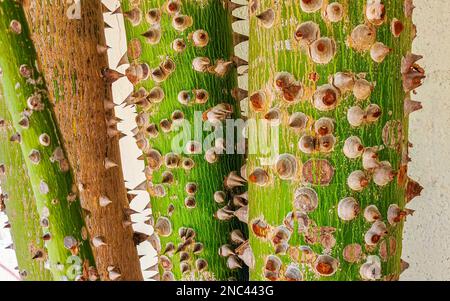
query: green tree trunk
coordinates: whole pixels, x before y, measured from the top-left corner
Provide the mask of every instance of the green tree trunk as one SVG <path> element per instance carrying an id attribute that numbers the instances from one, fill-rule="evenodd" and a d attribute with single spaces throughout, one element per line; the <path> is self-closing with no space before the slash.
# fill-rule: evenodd
<path id="1" fill-rule="evenodd" d="M 128 51 L 124 56 L 131 64 L 125 74 L 135 87 L 135 93 L 127 99 L 127 104 L 136 105 L 138 109 L 137 128 L 135 132 L 138 145 L 144 152 L 148 182 L 141 187 L 150 191 L 156 234 L 149 238 L 158 251 L 161 280 L 200 279 L 237 279 L 242 280 L 246 278 L 246 268 L 241 258 L 248 262 L 248 247 L 245 228 L 235 215 L 246 221 L 247 196 L 235 197 L 245 192 L 245 180 L 239 176 L 244 155 L 234 154 L 218 154 L 221 145 L 220 140 L 194 154 L 180 150 L 174 151 L 171 144 L 175 141 L 184 149 L 197 150 L 212 129 L 203 131 L 203 138 L 195 136 L 195 120 L 201 124 L 202 112 L 204 119 L 217 117 L 224 125 L 226 117 L 239 116 L 237 101 L 233 97 L 237 91 L 237 75 L 233 60 L 233 43 L 231 27 L 231 16 L 228 9 L 228 1 L 207 0 L 203 1 L 178 1 L 146 0 L 134 7 L 135 1 L 122 1 L 122 10 L 126 19 Z M 179 141 L 182 126 L 189 132 L 185 140 Z M 235 141 L 229 141 L 233 150 Z"/>
<path id="2" fill-rule="evenodd" d="M 0 1 L 0 44 L 2 50 L 0 54 L 1 82 L 3 89 L 6 106 L 11 116 L 12 123 L 15 133 L 10 140 L 20 145 L 36 202 L 37 210 L 40 216 L 40 222 L 43 229 L 43 235 L 47 240 L 43 251 L 33 256 L 37 259 L 46 261 L 55 280 L 67 279 L 71 280 L 95 270 L 90 246 L 82 215 L 82 211 L 72 179 L 68 162 L 60 143 L 58 128 L 55 123 L 44 82 L 36 67 L 36 54 L 29 33 L 22 6 L 17 1 Z"/>
<path id="3" fill-rule="evenodd" d="M 251 8 L 249 89 L 251 117 L 260 120 L 268 120 L 278 124 L 279 156 L 268 160 L 260 148 L 249 156 L 248 169 L 249 176 L 255 179 L 249 186 L 250 228 L 250 242 L 256 258 L 255 267 L 249 272 L 252 280 L 395 280 L 407 264 L 401 261 L 403 221 L 412 212 L 404 207 L 422 188 L 407 177 L 408 149 L 408 115 L 421 106 L 409 99 L 412 90 L 419 86 L 424 74 L 409 52 L 415 31 L 411 18 L 412 2 L 407 0 L 383 1 L 341 0 L 334 3 L 327 1 L 278 1 L 261 0 L 252 2 Z M 261 142 L 256 135 L 251 135 L 249 145 L 254 146 Z"/>
<path id="4" fill-rule="evenodd" d="M 40 251 L 44 249 L 43 233 L 39 221 L 39 215 L 36 209 L 36 205 L 33 192 L 21 150 L 19 145 L 9 140 L 16 132 L 12 126 L 11 117 L 7 109 L 1 86 L 0 87 L 0 142 L 0 180 L 0 184 L 2 192 L 2 201 L 6 206 L 5 211 L 9 219 L 9 225 L 16 255 L 20 274 L 22 279 L 30 281 L 43 281 L 52 280 L 51 274 L 44 266 L 44 261 L 32 258 Z"/>

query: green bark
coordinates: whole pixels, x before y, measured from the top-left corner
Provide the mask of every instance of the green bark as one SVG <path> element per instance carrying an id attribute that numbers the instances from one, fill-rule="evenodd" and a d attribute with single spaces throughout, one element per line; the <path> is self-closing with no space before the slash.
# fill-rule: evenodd
<path id="1" fill-rule="evenodd" d="M 413 37 L 413 24 L 410 16 L 404 13 L 404 0 L 384 1 L 386 18 L 382 25 L 371 25 L 365 16 L 366 1 L 340 0 L 344 11 L 343 20 L 333 23 L 326 21 L 323 15 L 329 1 L 324 1 L 320 10 L 313 13 L 305 13 L 297 1 L 282 1 L 274 5 L 272 1 L 262 0 L 256 11 L 251 14 L 250 44 L 249 95 L 258 91 L 273 92 L 275 96 L 266 98 L 268 105 L 261 113 L 251 109 L 251 117 L 259 120 L 263 119 L 267 108 L 280 108 L 283 117 L 279 129 L 279 154 L 292 154 L 297 160 L 298 174 L 288 180 L 282 180 L 271 166 L 261 166 L 260 158 L 265 156 L 259 151 L 249 156 L 248 167 L 249 175 L 258 167 L 262 167 L 271 179 L 263 188 L 253 183 L 249 185 L 250 224 L 260 218 L 274 228 L 282 225 L 287 214 L 294 211 L 294 193 L 297 188 L 309 187 L 315 190 L 318 196 L 318 206 L 308 214 L 309 222 L 306 232 L 297 231 L 300 219 L 294 218 L 295 223 L 288 240 L 289 248 L 277 255 L 283 263 L 281 269 L 275 269 L 275 273 L 264 272 L 267 256 L 275 254 L 275 247 L 269 234 L 265 239 L 250 229 L 250 240 L 256 259 L 255 268 L 250 271 L 251 280 L 286 279 L 293 275 L 292 271 L 301 271 L 303 280 L 362 280 L 360 269 L 370 255 L 381 257 L 381 274 L 373 278 L 388 280 L 397 279 L 404 266 L 401 262 L 403 220 L 392 226 L 387 219 L 387 210 L 393 203 L 403 210 L 407 202 L 420 187 L 406 177 L 408 144 L 408 113 L 404 108 L 404 100 L 410 94 L 403 89 L 401 69 L 402 59 L 410 50 Z M 329 111 L 320 111 L 312 105 L 313 93 L 321 86 L 328 83 L 329 77 L 338 72 L 353 72 L 356 80 L 358 73 L 365 73 L 366 80 L 376 83 L 369 98 L 358 102 L 351 91 L 342 94 L 336 108 Z M 378 161 L 389 161 L 397 176 L 385 186 L 376 185 L 372 179 L 375 169 L 364 171 L 361 158 L 349 159 L 343 153 L 344 142 L 352 135 L 360 138 L 364 147 L 385 146 L 378 153 Z M 316 64 L 300 46 L 294 35 L 298 26 L 307 20 L 319 24 L 321 37 L 329 37 L 336 42 L 336 54 L 328 64 Z M 306 154 L 298 148 L 299 139 L 305 134 L 318 135 L 308 128 L 322 116 L 334 119 L 334 135 L 336 139 L 333 151 L 328 154 L 316 151 L 312 154 Z M 356 43 L 348 44 L 348 37 L 356 26 L 365 23 L 376 30 L 376 40 L 392 49 L 383 62 L 377 63 L 370 57 L 370 51 L 355 51 Z M 302 100 L 296 103 L 287 104 L 276 90 L 274 84 L 278 72 L 290 72 L 304 88 Z M 368 205 L 376 205 L 381 213 L 381 219 L 387 226 L 388 235 L 382 234 L 380 241 L 373 246 L 367 246 L 363 237 L 372 225 L 362 215 Z M 357 105 L 364 109 L 371 103 L 381 106 L 382 114 L 377 121 L 356 127 L 351 126 L 347 120 L 347 112 L 350 107 Z M 347 197 L 354 197 L 360 206 L 359 214 L 349 222 L 338 217 L 338 202 Z M 352 191 L 347 184 L 347 179 L 354 170 L 363 170 L 371 183 L 361 192 Z M 295 130 L 288 126 L 288 118 L 295 112 L 302 112 L 309 117 L 309 126 L 302 130 Z M 318 177 L 318 159 L 327 160 L 335 171 L 328 186 L 323 175 Z M 344 248 L 351 244 L 360 244 L 361 253 L 354 263 L 344 260 Z M 405 30 L 396 38 L 391 32 L 391 22 L 395 17 L 402 22 Z M 391 147 L 384 142 L 397 134 L 396 128 L 385 127 L 388 122 L 398 124 L 403 132 Z M 305 254 L 299 246 L 307 246 L 312 250 L 311 261 L 299 259 L 299 254 Z M 327 257 L 317 257 L 326 254 L 332 256 L 338 264 L 338 269 L 326 265 Z M 312 160 L 312 179 L 308 180 L 305 174 L 307 160 Z M 330 267 L 331 276 L 318 275 L 316 267 L 320 263 L 319 271 Z M 269 9 L 273 9 L 275 18 L 272 26 L 270 14 L 258 15 Z M 257 138 L 255 134 L 250 137 L 249 145 L 257 145 Z M 380 256 L 380 249 L 387 245 L 387 256 Z M 391 129 L 394 134 L 383 137 L 384 129 Z M 377 262 L 369 268 L 379 267 Z M 303 216 L 299 211 L 296 217 Z"/>
<path id="2" fill-rule="evenodd" d="M 50 272 L 44 268 L 44 262 L 33 258 L 37 251 L 44 249 L 44 242 L 42 238 L 42 229 L 39 223 L 39 216 L 37 211 L 33 193 L 20 147 L 16 144 L 9 141 L 10 137 L 16 133 L 11 124 L 11 118 L 6 106 L 5 100 L 0 85 L 0 120 L 4 123 L 0 130 L 1 141 L 3 141 L 0 145 L 0 164 L 2 167 L 2 172 L 0 172 L 0 181 L 2 193 L 7 195 L 6 213 L 9 219 L 11 234 L 17 259 L 19 269 L 22 279 L 32 281 L 41 281 L 52 280 Z"/>
<path id="3" fill-rule="evenodd" d="M 156 86 L 161 87 L 165 95 L 163 101 L 150 103 L 141 97 L 130 97 L 128 102 L 137 104 L 140 117 L 147 119 L 135 133 L 140 145 L 144 152 L 149 171 L 149 158 L 154 150 L 167 157 L 172 150 L 171 143 L 181 132 L 174 129 L 165 134 L 159 122 L 165 119 L 171 120 L 172 112 L 179 109 L 184 115 L 184 120 L 190 122 L 187 126 L 191 132 L 190 140 L 194 140 L 194 123 L 195 111 L 204 112 L 221 103 L 231 104 L 235 116 L 239 116 L 239 109 L 231 93 L 237 86 L 237 74 L 233 66 L 222 76 L 214 73 L 211 69 L 200 72 L 193 70 L 193 60 L 197 57 L 207 57 L 210 61 L 210 67 L 214 66 L 218 60 L 231 61 L 233 54 L 233 44 L 231 26 L 231 17 L 226 5 L 228 1 L 172 1 L 181 5 L 179 14 L 188 16 L 184 21 L 193 23 L 184 30 L 177 31 L 172 24 L 173 17 L 168 14 L 165 5 L 168 1 L 156 0 L 145 0 L 139 4 L 142 19 L 136 18 L 136 8 L 131 6 L 133 1 L 122 1 L 129 46 L 128 54 L 135 53 L 129 57 L 132 64 L 147 63 L 152 70 L 158 67 L 165 58 L 170 58 L 175 63 L 176 69 L 161 83 L 157 83 L 151 78 L 135 83 L 136 90 L 142 87 L 149 91 Z M 232 171 L 239 171 L 243 163 L 243 155 L 221 154 L 217 162 L 209 163 L 204 159 L 206 149 L 195 155 L 181 153 L 177 156 L 181 160 L 191 158 L 196 165 L 189 171 L 179 166 L 171 170 L 164 165 L 148 172 L 148 188 L 152 196 L 152 210 L 157 232 L 161 234 L 158 224 L 162 217 L 168 217 L 173 230 L 169 236 L 160 235 L 161 244 L 160 263 L 166 259 L 163 255 L 165 249 L 172 243 L 177 247 L 184 242 L 179 235 L 179 229 L 183 227 L 192 228 L 196 234 L 194 241 L 185 249 L 191 258 L 183 263 L 183 268 L 191 271 L 182 274 L 180 264 L 180 252 L 173 255 L 166 254 L 174 267 L 168 272 L 164 272 L 160 265 L 161 279 L 166 280 L 171 279 L 173 273 L 175 279 L 211 279 L 224 280 L 232 278 L 242 280 L 246 278 L 246 268 L 231 270 L 227 265 L 228 258 L 220 257 L 218 252 L 221 245 L 230 244 L 230 232 L 235 229 L 239 229 L 246 235 L 246 228 L 234 217 L 227 221 L 221 221 L 212 216 L 237 194 L 244 192 L 245 187 L 238 187 L 227 190 L 224 186 L 225 177 Z M 195 47 L 190 35 L 201 28 L 209 35 L 209 41 L 205 47 Z M 184 204 L 188 195 L 184 187 L 191 182 L 196 183 L 195 208 L 189 209 Z M 204 104 L 195 103 L 193 93 L 194 89 L 205 89 L 209 94 L 209 100 Z M 152 9 L 159 9 L 161 19 L 157 25 L 150 25 L 144 15 Z M 165 195 L 158 198 L 164 171 L 173 173 L 174 183 L 163 184 Z M 157 31 L 160 26 L 161 37 L 152 44 L 142 35 L 152 28 Z M 186 49 L 179 53 L 174 50 L 171 43 L 177 38 L 182 39 L 186 45 Z M 178 96 L 181 91 L 187 91 L 192 96 L 188 106 L 178 102 Z M 217 204 L 214 200 L 215 191 L 226 191 L 227 197 L 223 204 Z M 155 124 L 159 134 L 154 139 L 144 130 Z M 208 265 L 206 272 L 199 272 L 197 259 L 205 259 Z M 194 254 L 195 243 L 202 243 L 204 250 Z M 141 54 L 137 54 L 136 40 L 142 48 Z M 175 206 L 171 217 L 168 212 L 170 205 Z M 203 139 L 212 131 L 205 130 L 203 134 Z M 240 243 L 231 246 L 235 250 Z M 237 210 L 234 204 L 230 209 Z M 240 259 L 236 260 L 244 267 Z M 204 143 L 200 137 L 199 142 Z M 147 147 L 145 141 L 149 143 Z"/>
<path id="4" fill-rule="evenodd" d="M 82 273 L 87 277 L 88 269 L 94 265 L 91 250 L 84 226 L 82 212 L 73 182 L 69 167 L 60 143 L 58 129 L 54 121 L 52 109 L 47 97 L 47 92 L 41 76 L 36 67 L 36 54 L 32 43 L 29 37 L 29 32 L 21 4 L 15 1 L 0 1 L 0 44 L 2 50 L 0 54 L 0 67 L 2 71 L 1 82 L 3 87 L 6 105 L 12 119 L 12 125 L 20 136 L 16 141 L 20 145 L 36 202 L 37 210 L 40 216 L 40 222 L 43 227 L 43 234 L 50 238 L 46 242 L 46 249 L 41 255 L 41 260 L 46 260 L 55 280 L 74 279 Z"/>

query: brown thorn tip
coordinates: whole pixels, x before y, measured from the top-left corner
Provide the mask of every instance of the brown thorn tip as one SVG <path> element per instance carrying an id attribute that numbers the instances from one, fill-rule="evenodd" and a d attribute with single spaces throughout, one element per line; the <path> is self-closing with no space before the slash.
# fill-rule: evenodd
<path id="1" fill-rule="evenodd" d="M 105 158 L 104 165 L 106 169 L 107 170 L 111 168 L 112 168 L 119 166 L 114 162 L 108 158 Z"/>
<path id="2" fill-rule="evenodd" d="M 118 8 L 111 12 L 111 14 L 118 14 L 122 13 L 122 9 L 120 5 Z"/>
<path id="3" fill-rule="evenodd" d="M 106 14 L 107 13 L 111 13 L 111 11 L 104 3 L 100 4 L 102 5 L 102 13 Z"/>
<path id="4" fill-rule="evenodd" d="M 110 29 L 113 27 L 108 24 L 109 23 L 104 22 L 104 28 L 106 29 Z"/>
<path id="5" fill-rule="evenodd" d="M 138 190 L 146 191 L 147 189 L 147 180 L 146 180 L 142 182 L 133 189 L 133 190 L 140 191 Z"/>
<path id="6" fill-rule="evenodd" d="M 413 198 L 420 196 L 423 189 L 423 187 L 417 182 L 411 179 L 408 179 L 406 190 L 406 200 L 408 204 Z"/>
<path id="7" fill-rule="evenodd" d="M 136 194 L 127 193 L 127 200 L 130 202 L 138 195 Z"/>
<path id="8" fill-rule="evenodd" d="M 126 53 L 124 53 L 124 54 L 120 59 L 117 65 L 117 67 L 119 67 L 126 64 L 129 64 L 128 54 Z"/>

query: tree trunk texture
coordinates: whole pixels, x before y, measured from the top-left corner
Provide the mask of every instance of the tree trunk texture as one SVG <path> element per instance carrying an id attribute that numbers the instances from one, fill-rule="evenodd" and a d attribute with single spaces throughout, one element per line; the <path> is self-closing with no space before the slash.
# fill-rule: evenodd
<path id="1" fill-rule="evenodd" d="M 97 266 L 101 279 L 141 280 L 142 276 L 137 252 L 133 240 L 133 233 L 128 213 L 129 205 L 121 167 L 119 144 L 120 134 L 116 129 L 114 112 L 107 104 L 112 104 L 111 85 L 102 78 L 102 70 L 108 66 L 101 1 L 81 0 L 81 19 L 68 18 L 67 14 L 72 5 L 63 0 L 45 1 L 24 0 L 24 5 L 32 33 L 32 37 L 38 52 L 39 62 L 49 87 L 50 96 L 73 170 L 79 191 L 82 206 L 86 213 L 86 222 L 90 236 L 104 242 L 93 248 Z"/>
<path id="2" fill-rule="evenodd" d="M 249 71 L 250 117 L 279 124 L 279 155 L 269 159 L 260 149 L 249 155 L 248 168 L 249 178 L 253 179 L 249 185 L 250 241 L 257 262 L 250 272 L 251 280 L 396 280 L 407 264 L 401 260 L 403 223 L 406 215 L 413 213 L 404 207 L 422 188 L 407 176 L 408 150 L 408 114 L 420 108 L 420 104 L 409 99 L 411 92 L 420 85 L 424 72 L 410 52 L 415 29 L 411 19 L 412 1 L 404 0 L 386 1 L 340 0 L 338 4 L 320 0 L 278 1 L 250 1 L 250 66 Z M 248 146 L 257 146 L 259 137 L 252 135 Z"/>
<path id="3" fill-rule="evenodd" d="M 12 120 L 3 95 L 1 85 L 0 86 L 0 121 L 2 124 L 0 131 L 0 174 L 0 183 L 2 191 L 1 202 L 5 202 L 5 196 L 7 204 L 4 209 L 8 217 L 9 226 L 11 230 L 11 235 L 21 278 L 28 281 L 47 281 L 53 279 L 49 270 L 45 269 L 43 261 L 33 259 L 34 255 L 40 250 L 44 250 L 44 241 L 42 237 L 42 229 L 40 225 L 40 219 L 37 210 L 34 195 L 21 150 L 19 145 L 9 141 L 16 132 L 12 124 Z"/>
<path id="4" fill-rule="evenodd" d="M 233 54 L 233 44 L 230 13 L 227 1 L 210 0 L 202 1 L 170 1 L 158 0 L 130 1 L 121 1 L 123 13 L 127 32 L 128 53 L 124 53 L 124 63 L 131 63 L 125 73 L 135 87 L 135 91 L 126 101 L 128 105 L 135 105 L 138 109 L 138 127 L 135 133 L 138 146 L 142 149 L 146 163 L 147 182 L 141 188 L 150 191 L 155 232 L 150 239 L 158 252 L 160 276 L 154 278 L 164 280 L 221 280 L 234 279 L 243 280 L 247 278 L 247 268 L 244 263 L 252 262 L 246 237 L 246 226 L 239 221 L 247 222 L 247 211 L 246 180 L 241 177 L 242 154 L 222 153 L 224 144 L 219 140 L 210 142 L 207 148 L 203 147 L 203 139 L 217 128 L 212 125 L 223 124 L 230 117 L 238 118 L 240 110 L 236 100 L 237 76 Z M 186 127 L 190 132 L 184 140 L 178 142 L 183 150 L 173 150 L 172 143 Z M 194 127 L 199 121 L 203 137 L 198 137 Z M 202 118 L 210 121 L 210 129 L 203 128 Z M 235 141 L 225 140 L 234 151 Z"/>

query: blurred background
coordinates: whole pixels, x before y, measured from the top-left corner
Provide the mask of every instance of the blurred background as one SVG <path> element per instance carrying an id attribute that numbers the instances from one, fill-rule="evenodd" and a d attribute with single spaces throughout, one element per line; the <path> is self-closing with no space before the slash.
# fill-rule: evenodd
<path id="1" fill-rule="evenodd" d="M 450 103 L 449 99 L 450 89 L 450 31 L 450 0 L 415 0 L 414 22 L 417 26 L 418 34 L 413 46 L 413 52 L 424 55 L 424 59 L 420 62 L 427 72 L 427 79 L 413 99 L 422 101 L 424 109 L 417 114 L 413 114 L 410 123 L 410 141 L 414 146 L 411 151 L 410 175 L 425 187 L 421 197 L 416 198 L 408 207 L 417 211 L 408 219 L 405 226 L 403 254 L 403 259 L 410 264 L 410 268 L 402 274 L 401 280 L 450 280 L 450 134 Z M 125 177 L 130 187 L 134 187 L 143 180 L 143 175 L 134 171 L 143 169 L 143 163 L 133 159 L 138 157 L 139 151 L 130 136 L 121 140 L 122 156 Z M 112 48 L 109 53 L 111 68 L 115 68 L 126 47 L 125 35 L 121 18 L 117 16 L 106 16 L 106 22 L 114 28 L 106 31 L 108 43 Z M 0 280 L 18 280 L 14 251 L 6 248 L 11 242 L 8 231 L 0 229 Z M 120 104 L 133 88 L 125 79 L 116 83 L 113 88 L 116 103 Z M 116 110 L 118 117 L 133 122 L 121 124 L 121 130 L 128 132 L 133 128 L 134 113 L 132 109 L 124 109 L 120 107 Z M 146 255 L 142 261 L 143 268 L 152 265 L 156 255 L 149 244 L 143 244 L 138 251 L 142 255 Z M 145 228 L 144 220 L 148 219 L 149 210 L 143 214 L 135 217 L 138 229 L 149 234 L 154 230 Z M 148 196 L 142 194 L 132 205 L 137 209 L 142 210 L 148 202 Z M 103 0 L 110 9 L 118 6 L 117 0 Z M 6 217 L 0 213 L 0 225 L 6 221 Z M 238 55 L 245 56 L 245 49 L 238 49 Z M 239 31 L 246 31 L 246 28 L 238 28 Z M 241 81 L 245 86 L 245 76 Z"/>

